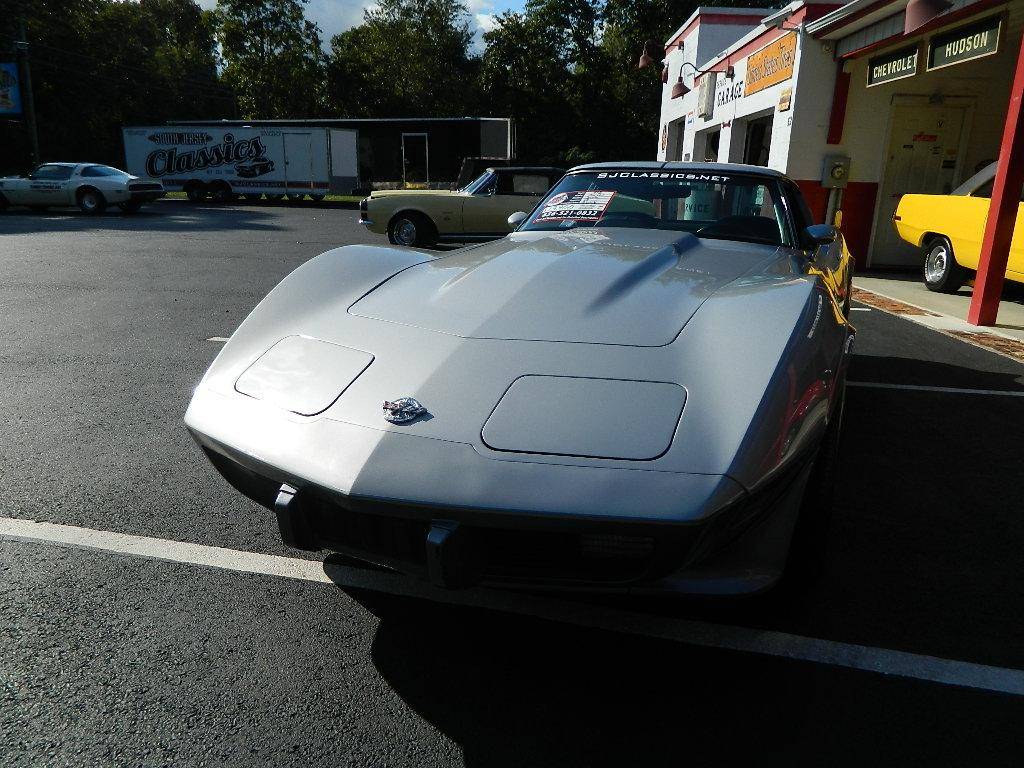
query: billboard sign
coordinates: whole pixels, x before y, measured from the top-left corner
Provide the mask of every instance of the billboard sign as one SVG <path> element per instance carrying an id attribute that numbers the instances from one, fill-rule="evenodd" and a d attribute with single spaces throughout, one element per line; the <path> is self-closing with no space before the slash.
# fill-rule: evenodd
<path id="1" fill-rule="evenodd" d="M 16 63 L 0 62 L 0 115 L 20 114 L 22 109 L 18 73 L 18 67 Z"/>
<path id="2" fill-rule="evenodd" d="M 790 32 L 747 58 L 745 97 L 791 78 L 794 70 L 797 36 L 795 32 Z"/>

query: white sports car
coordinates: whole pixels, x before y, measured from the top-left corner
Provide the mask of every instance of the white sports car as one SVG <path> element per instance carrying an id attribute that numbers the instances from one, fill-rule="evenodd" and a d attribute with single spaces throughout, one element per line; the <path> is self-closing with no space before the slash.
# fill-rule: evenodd
<path id="1" fill-rule="evenodd" d="M 145 181 L 113 167 L 92 163 L 43 163 L 26 176 L 14 177 L 0 177 L 0 211 L 8 206 L 23 205 L 40 211 L 47 208 L 78 206 L 85 214 L 100 214 L 110 205 L 116 205 L 127 213 L 136 212 L 142 204 L 162 197 L 166 193 L 160 181 Z"/>

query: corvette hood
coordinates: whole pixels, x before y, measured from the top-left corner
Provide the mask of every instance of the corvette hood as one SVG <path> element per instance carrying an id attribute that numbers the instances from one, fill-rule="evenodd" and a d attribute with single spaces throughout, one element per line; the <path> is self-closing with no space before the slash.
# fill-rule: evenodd
<path id="1" fill-rule="evenodd" d="M 351 306 L 349 313 L 382 321 L 413 326 L 462 337 L 647 346 L 670 344 L 704 301 L 717 290 L 751 270 L 764 267 L 779 251 L 774 247 L 700 238 L 675 231 L 602 228 L 564 232 L 517 232 L 497 242 L 462 250 L 400 271 Z"/>

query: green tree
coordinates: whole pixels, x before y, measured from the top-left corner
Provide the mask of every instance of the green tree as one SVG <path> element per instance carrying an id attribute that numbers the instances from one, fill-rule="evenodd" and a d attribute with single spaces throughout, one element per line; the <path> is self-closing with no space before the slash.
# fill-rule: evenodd
<path id="1" fill-rule="evenodd" d="M 213 16 L 191 0 L 142 0 L 130 3 L 111 0 L 12 0 L 11 13 L 0 14 L 0 49 L 7 47 L 17 34 L 17 19 L 24 18 L 27 28 L 41 152 L 44 160 L 65 159 L 91 160 L 119 165 L 123 163 L 121 129 L 125 125 L 154 123 L 174 119 L 232 116 L 235 100 L 218 82 Z M 0 122 L 0 171 L 24 171 L 29 163 L 28 140 L 21 121 Z"/>
<path id="2" fill-rule="evenodd" d="M 524 162 L 563 163 L 566 151 L 580 140 L 576 133 L 577 113 L 569 97 L 573 84 L 570 55 L 561 30 L 545 24 L 539 17 L 530 13 L 505 12 L 497 18 L 493 29 L 484 34 L 486 48 L 483 56 L 480 81 L 483 98 L 491 115 L 512 117 L 516 122 L 518 155 Z"/>
<path id="3" fill-rule="evenodd" d="M 332 39 L 328 81 L 329 101 L 334 114 L 350 117 L 459 116 L 475 111 L 478 59 L 471 54 L 472 33 L 469 13 L 462 0 L 382 0 L 365 12 L 362 24 L 337 35 Z"/>
<path id="4" fill-rule="evenodd" d="M 236 93 L 242 117 L 256 119 L 317 117 L 322 115 L 324 102 L 325 63 L 319 27 L 304 16 L 305 0 L 218 0 L 216 15 L 224 66 L 221 80 Z"/>

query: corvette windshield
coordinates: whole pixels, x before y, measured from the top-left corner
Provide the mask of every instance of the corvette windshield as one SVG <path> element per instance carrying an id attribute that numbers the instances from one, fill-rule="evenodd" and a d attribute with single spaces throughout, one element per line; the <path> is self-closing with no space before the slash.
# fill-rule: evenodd
<path id="1" fill-rule="evenodd" d="M 613 171 L 596 173 L 579 173 L 566 176 L 534 211 L 522 229 L 529 231 L 558 231 L 580 227 L 624 227 L 686 231 L 703 238 L 725 239 L 773 245 L 791 245 L 790 229 L 779 186 L 773 179 L 751 175 L 731 175 L 692 171 Z"/>

